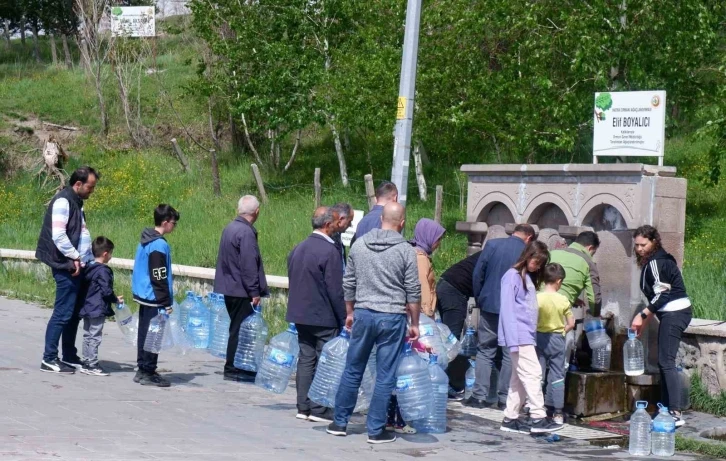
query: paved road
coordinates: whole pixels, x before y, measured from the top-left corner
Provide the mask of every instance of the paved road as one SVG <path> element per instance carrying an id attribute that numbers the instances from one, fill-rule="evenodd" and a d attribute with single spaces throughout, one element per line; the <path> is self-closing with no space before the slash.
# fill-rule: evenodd
<path id="1" fill-rule="evenodd" d="M 160 357 L 160 369 L 172 382 L 172 387 L 165 389 L 143 387 L 132 382 L 135 351 L 122 340 L 120 332 L 114 323 L 107 324 L 100 352 L 103 366 L 113 373 L 110 377 L 94 377 L 81 374 L 62 376 L 39 372 L 45 326 L 51 310 L 0 297 L 0 460 L 136 460 L 157 459 L 186 460 L 305 461 L 410 460 L 421 457 L 428 461 L 549 460 L 621 459 L 629 457 L 625 451 L 599 448 L 580 441 L 568 440 L 552 444 L 537 441 L 528 436 L 501 433 L 495 423 L 449 409 L 449 430 L 446 434 L 406 436 L 395 443 L 372 447 L 367 444 L 362 416 L 355 418 L 348 430 L 353 433 L 344 439 L 326 435 L 324 425 L 295 420 L 294 388 L 290 387 L 284 395 L 274 395 L 249 384 L 225 382 L 219 373 L 223 362 L 201 351 L 182 357 L 167 354 Z"/>

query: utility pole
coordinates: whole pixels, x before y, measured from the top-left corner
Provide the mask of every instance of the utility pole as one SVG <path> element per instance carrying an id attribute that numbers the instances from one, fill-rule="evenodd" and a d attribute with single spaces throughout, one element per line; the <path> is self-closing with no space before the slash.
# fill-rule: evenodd
<path id="1" fill-rule="evenodd" d="M 399 201 L 404 207 L 406 204 L 410 153 L 415 92 L 416 72 L 421 9 L 421 0 L 408 0 L 405 28 L 400 84 L 394 135 L 394 154 L 391 181 L 398 187 Z"/>

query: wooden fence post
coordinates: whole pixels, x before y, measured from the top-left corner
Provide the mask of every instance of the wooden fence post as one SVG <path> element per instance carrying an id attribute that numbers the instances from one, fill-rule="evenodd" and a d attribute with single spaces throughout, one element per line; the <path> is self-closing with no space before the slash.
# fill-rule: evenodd
<path id="1" fill-rule="evenodd" d="M 442 215 L 443 191 L 443 186 L 437 184 L 436 188 L 435 209 L 434 219 L 437 223 L 441 223 Z"/>
<path id="2" fill-rule="evenodd" d="M 365 184 L 365 188 L 369 206 L 369 210 L 373 208 L 376 204 L 375 191 L 373 183 L 373 179 L 371 174 L 364 175 Z"/>
<path id="3" fill-rule="evenodd" d="M 184 170 L 187 174 L 191 171 L 186 158 L 182 150 L 178 144 L 176 139 L 172 138 L 171 140 L 175 153 L 183 167 Z"/>
<path id="4" fill-rule="evenodd" d="M 267 204 L 268 202 L 267 196 L 265 190 L 261 175 L 259 169 L 257 165 L 253 163 L 251 166 L 252 171 L 255 178 L 260 196 L 260 200 L 263 204 Z"/>
<path id="5" fill-rule="evenodd" d="M 221 196 L 221 184 L 219 172 L 218 162 L 215 149 L 210 149 L 211 164 L 213 184 L 213 191 L 216 196 Z"/>
<path id="6" fill-rule="evenodd" d="M 321 206 L 321 198 L 322 192 L 320 175 L 321 175 L 321 168 L 315 168 L 314 175 L 314 179 L 315 201 L 315 209 Z"/>

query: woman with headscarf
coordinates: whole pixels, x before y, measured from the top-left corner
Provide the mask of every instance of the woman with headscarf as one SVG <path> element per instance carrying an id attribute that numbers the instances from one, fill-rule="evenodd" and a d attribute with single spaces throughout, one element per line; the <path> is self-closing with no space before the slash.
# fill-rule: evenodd
<path id="1" fill-rule="evenodd" d="M 409 241 L 415 248 L 417 256 L 417 261 L 419 277 L 421 285 L 421 312 L 434 319 L 437 301 L 435 276 L 431 259 L 432 255 L 439 246 L 445 232 L 445 229 L 439 223 L 427 218 L 422 218 L 417 222 L 414 232 L 414 238 Z"/>

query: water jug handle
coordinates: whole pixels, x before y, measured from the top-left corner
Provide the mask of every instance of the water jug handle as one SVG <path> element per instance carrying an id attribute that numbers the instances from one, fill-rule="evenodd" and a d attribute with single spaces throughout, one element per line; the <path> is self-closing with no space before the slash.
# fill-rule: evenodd
<path id="1" fill-rule="evenodd" d="M 639 408 L 642 404 L 643 406 L 643 408 L 647 408 L 647 407 L 649 403 L 648 401 L 638 400 L 640 401 L 636 401 L 636 408 Z"/>

